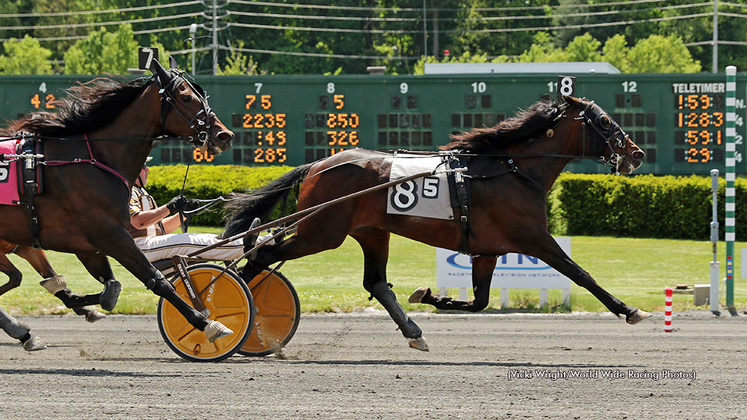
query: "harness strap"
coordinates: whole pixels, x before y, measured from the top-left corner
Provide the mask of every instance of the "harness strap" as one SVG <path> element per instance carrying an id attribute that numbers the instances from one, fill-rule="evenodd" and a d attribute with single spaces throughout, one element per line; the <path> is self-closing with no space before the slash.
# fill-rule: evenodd
<path id="1" fill-rule="evenodd" d="M 472 233 L 469 222 L 469 206 L 471 202 L 469 194 L 469 179 L 463 175 L 461 171 L 449 172 L 449 179 L 455 193 L 452 196 L 452 206 L 460 208 L 460 215 L 459 219 L 455 220 L 461 227 L 461 238 L 458 252 L 469 255 L 469 237 Z M 458 169 L 463 167 L 459 158 L 452 156 L 448 159 L 449 165 L 449 169 Z M 455 201 L 453 196 L 457 196 Z"/>
<path id="2" fill-rule="evenodd" d="M 41 162 L 39 163 L 48 166 L 60 166 L 69 164 L 90 163 L 96 167 L 105 171 L 116 177 L 118 179 L 124 184 L 128 191 L 131 191 L 131 186 L 127 179 L 124 176 L 114 169 L 98 161 L 94 158 L 90 143 L 85 135 L 84 136 L 89 154 L 89 159 L 85 159 L 77 158 L 70 161 L 54 160 L 50 160 Z"/>

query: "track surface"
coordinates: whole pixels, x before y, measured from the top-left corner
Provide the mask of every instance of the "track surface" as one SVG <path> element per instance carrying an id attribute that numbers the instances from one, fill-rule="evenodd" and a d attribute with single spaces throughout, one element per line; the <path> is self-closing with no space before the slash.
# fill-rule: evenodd
<path id="1" fill-rule="evenodd" d="M 413 314 L 431 346 L 431 352 L 410 350 L 390 319 L 380 313 L 303 316 L 296 335 L 282 354 L 256 359 L 236 355 L 218 364 L 189 363 L 172 354 L 160 336 L 154 316 L 111 316 L 93 325 L 73 316 L 21 317 L 50 347 L 45 350 L 28 354 L 8 336 L 0 336 L 0 418 L 195 419 L 211 418 L 292 419 L 442 419 L 593 418 L 616 419 L 747 419 L 745 380 L 747 369 L 747 316 L 716 318 L 708 312 L 675 313 L 672 333 L 664 333 L 661 313 L 632 327 L 608 314 L 530 315 L 524 314 L 490 315 Z"/>

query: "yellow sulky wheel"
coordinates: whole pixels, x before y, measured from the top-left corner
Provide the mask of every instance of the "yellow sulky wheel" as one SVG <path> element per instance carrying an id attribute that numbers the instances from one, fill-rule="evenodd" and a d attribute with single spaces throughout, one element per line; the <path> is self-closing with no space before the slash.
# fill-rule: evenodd
<path id="1" fill-rule="evenodd" d="M 157 315 L 158 325 L 162 336 L 170 348 L 181 357 L 189 361 L 208 362 L 216 362 L 229 357 L 242 347 L 251 333 L 254 316 L 252 295 L 247 286 L 235 272 L 229 271 L 223 272 L 224 268 L 214 264 L 198 264 L 188 267 L 188 273 L 203 304 L 209 312 L 208 318 L 220 322 L 235 332 L 210 343 L 203 332 L 195 328 L 167 301 L 162 298 L 159 302 Z M 190 302 L 185 286 L 181 278 L 177 276 L 173 282 L 175 290 L 185 301 Z M 217 275 L 221 276 L 213 282 Z"/>
<path id="2" fill-rule="evenodd" d="M 289 280 L 279 272 L 264 271 L 249 282 L 249 288 L 253 296 L 256 310 L 253 329 L 248 339 L 238 352 L 243 355 L 259 357 L 277 352 L 289 342 L 295 333 L 299 323 L 301 310 L 298 295 Z"/>

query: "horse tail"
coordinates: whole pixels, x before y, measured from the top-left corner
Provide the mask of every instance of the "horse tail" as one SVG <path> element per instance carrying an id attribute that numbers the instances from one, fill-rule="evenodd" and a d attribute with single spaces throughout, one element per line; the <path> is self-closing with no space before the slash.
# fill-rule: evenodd
<path id="1" fill-rule="evenodd" d="M 219 237 L 226 238 L 249 230 L 254 218 L 260 218 L 263 223 L 268 221 L 271 213 L 280 202 L 286 199 L 293 186 L 300 184 L 311 168 L 312 164 L 306 164 L 295 168 L 282 176 L 251 193 L 241 194 L 226 206 L 227 216 L 227 221 L 224 232 Z"/>

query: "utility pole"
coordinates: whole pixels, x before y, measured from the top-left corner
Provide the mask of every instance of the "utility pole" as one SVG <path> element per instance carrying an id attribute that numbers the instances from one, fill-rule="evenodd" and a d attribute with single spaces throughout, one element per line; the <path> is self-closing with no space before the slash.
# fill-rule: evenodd
<path id="1" fill-rule="evenodd" d="M 212 75 L 216 75 L 218 66 L 217 67 L 218 56 L 217 21 L 217 0 L 212 0 L 212 48 L 213 52 L 212 63 Z"/>

